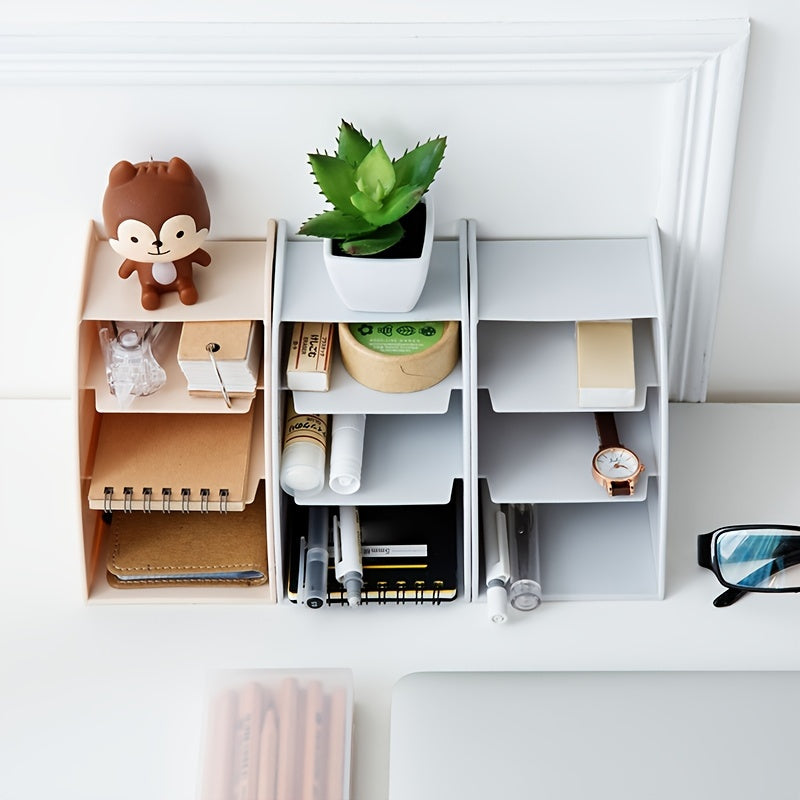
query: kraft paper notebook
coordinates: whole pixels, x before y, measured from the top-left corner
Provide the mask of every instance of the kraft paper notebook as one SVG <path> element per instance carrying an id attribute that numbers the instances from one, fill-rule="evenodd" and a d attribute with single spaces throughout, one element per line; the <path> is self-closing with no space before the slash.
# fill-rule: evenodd
<path id="1" fill-rule="evenodd" d="M 257 322 L 249 320 L 227 320 L 223 321 L 195 321 L 183 323 L 178 348 L 178 362 L 186 378 L 190 394 L 202 396 L 209 394 L 215 395 L 220 393 L 221 380 L 230 396 L 252 396 L 256 390 L 263 341 L 262 326 Z M 209 359 L 208 345 L 213 345 L 214 360 Z"/>
<path id="2" fill-rule="evenodd" d="M 109 584 L 116 588 L 195 584 L 221 584 L 260 585 L 267 581 L 267 559 L 265 495 L 262 481 L 255 500 L 241 512 L 225 514 L 179 513 L 114 512 L 102 515 L 110 545 L 107 563 L 107 577 Z"/>
<path id="3" fill-rule="evenodd" d="M 96 454 L 89 491 L 89 507 L 96 510 L 195 511 L 220 510 L 241 511 L 249 498 L 245 498 L 254 420 L 254 408 L 244 414 L 103 414 L 100 419 Z"/>

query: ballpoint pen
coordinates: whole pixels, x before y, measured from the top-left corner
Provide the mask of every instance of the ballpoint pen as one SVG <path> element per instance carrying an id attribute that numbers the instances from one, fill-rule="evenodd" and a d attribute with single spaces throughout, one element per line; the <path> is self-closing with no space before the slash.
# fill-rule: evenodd
<path id="1" fill-rule="evenodd" d="M 501 624 L 507 620 L 507 585 L 510 575 L 508 536 L 506 517 L 497 504 L 492 501 L 489 495 L 488 484 L 484 481 L 481 485 L 481 506 L 483 533 L 485 575 L 488 610 L 490 621 Z"/>
<path id="2" fill-rule="evenodd" d="M 301 562 L 304 566 L 301 579 L 301 594 L 302 602 L 310 608 L 316 609 L 322 607 L 327 595 L 327 580 L 329 555 L 328 546 L 328 508 L 323 506 L 310 506 L 309 511 L 308 534 L 304 561 L 301 550 Z"/>
<path id="3" fill-rule="evenodd" d="M 357 508 L 353 506 L 340 506 L 338 518 L 334 516 L 333 530 L 334 548 L 335 574 L 338 581 L 343 585 L 348 604 L 352 606 L 360 604 L 361 600 L 361 591 L 363 584 L 363 573 L 361 547 L 361 530 Z"/>

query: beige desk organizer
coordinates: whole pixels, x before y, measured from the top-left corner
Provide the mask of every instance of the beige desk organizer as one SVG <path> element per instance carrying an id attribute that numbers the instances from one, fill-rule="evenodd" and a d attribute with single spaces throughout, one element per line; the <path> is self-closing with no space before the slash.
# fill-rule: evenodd
<path id="1" fill-rule="evenodd" d="M 271 400 L 261 367 L 255 397 L 233 397 L 229 410 L 221 396 L 191 396 L 177 358 L 181 324 L 185 321 L 249 320 L 263 323 L 263 353 L 270 353 L 271 324 L 269 316 L 276 224 L 269 222 L 265 241 L 213 241 L 206 243 L 213 260 L 209 267 L 194 269 L 200 298 L 194 306 L 182 305 L 176 294 L 164 295 L 161 308 L 147 312 L 140 307 L 137 286 L 118 277 L 119 259 L 92 223 L 89 234 L 77 326 L 76 404 L 79 468 L 80 526 L 84 555 L 86 592 L 89 602 L 272 602 L 276 600 L 271 501 L 265 455 L 269 450 Z M 267 580 L 254 585 L 215 585 L 201 580 L 181 586 L 157 585 L 129 592 L 110 587 L 106 569 L 112 537 L 103 517 L 108 510 L 117 515 L 132 512 L 125 526 L 154 524 L 155 516 L 161 517 L 164 503 L 168 503 L 171 515 L 203 514 L 207 530 L 223 529 L 227 515 L 247 513 L 250 534 L 263 542 Z M 108 388 L 98 337 L 98 322 L 107 321 L 161 321 L 170 326 L 159 361 L 167 372 L 167 383 L 153 395 L 138 398 L 123 412 Z M 145 487 L 152 490 L 152 497 L 142 494 Z M 201 488 L 209 488 L 208 496 L 201 495 Z"/>

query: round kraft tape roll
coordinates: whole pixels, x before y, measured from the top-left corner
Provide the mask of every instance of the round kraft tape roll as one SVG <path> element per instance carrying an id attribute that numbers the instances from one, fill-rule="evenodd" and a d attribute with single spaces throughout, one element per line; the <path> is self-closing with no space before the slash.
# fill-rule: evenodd
<path id="1" fill-rule="evenodd" d="M 428 388 L 443 380 L 454 369 L 459 357 L 459 325 L 458 321 L 430 322 L 413 321 L 389 323 L 339 323 L 339 345 L 343 364 L 351 376 L 360 383 L 375 390 L 385 392 L 413 392 Z"/>

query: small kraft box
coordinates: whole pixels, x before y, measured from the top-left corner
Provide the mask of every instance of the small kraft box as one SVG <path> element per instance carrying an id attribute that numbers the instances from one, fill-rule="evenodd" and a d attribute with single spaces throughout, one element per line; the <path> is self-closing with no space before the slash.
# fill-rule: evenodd
<path id="1" fill-rule="evenodd" d="M 622 408 L 634 406 L 635 400 L 635 377 L 633 335 L 633 325 L 631 320 L 576 321 L 577 368 L 578 372 L 578 404 L 582 407 L 607 408 Z"/>
<path id="2" fill-rule="evenodd" d="M 334 327 L 332 323 L 309 322 L 294 322 L 287 367 L 287 386 L 292 391 L 328 391 L 330 387 L 330 375 Z"/>
<path id="3" fill-rule="evenodd" d="M 351 671 L 343 669 L 265 670 L 230 670 L 214 673 L 210 681 L 210 692 L 201 767 L 201 783 L 198 795 L 202 800 L 346 800 L 350 799 L 353 703 L 353 681 Z"/>

